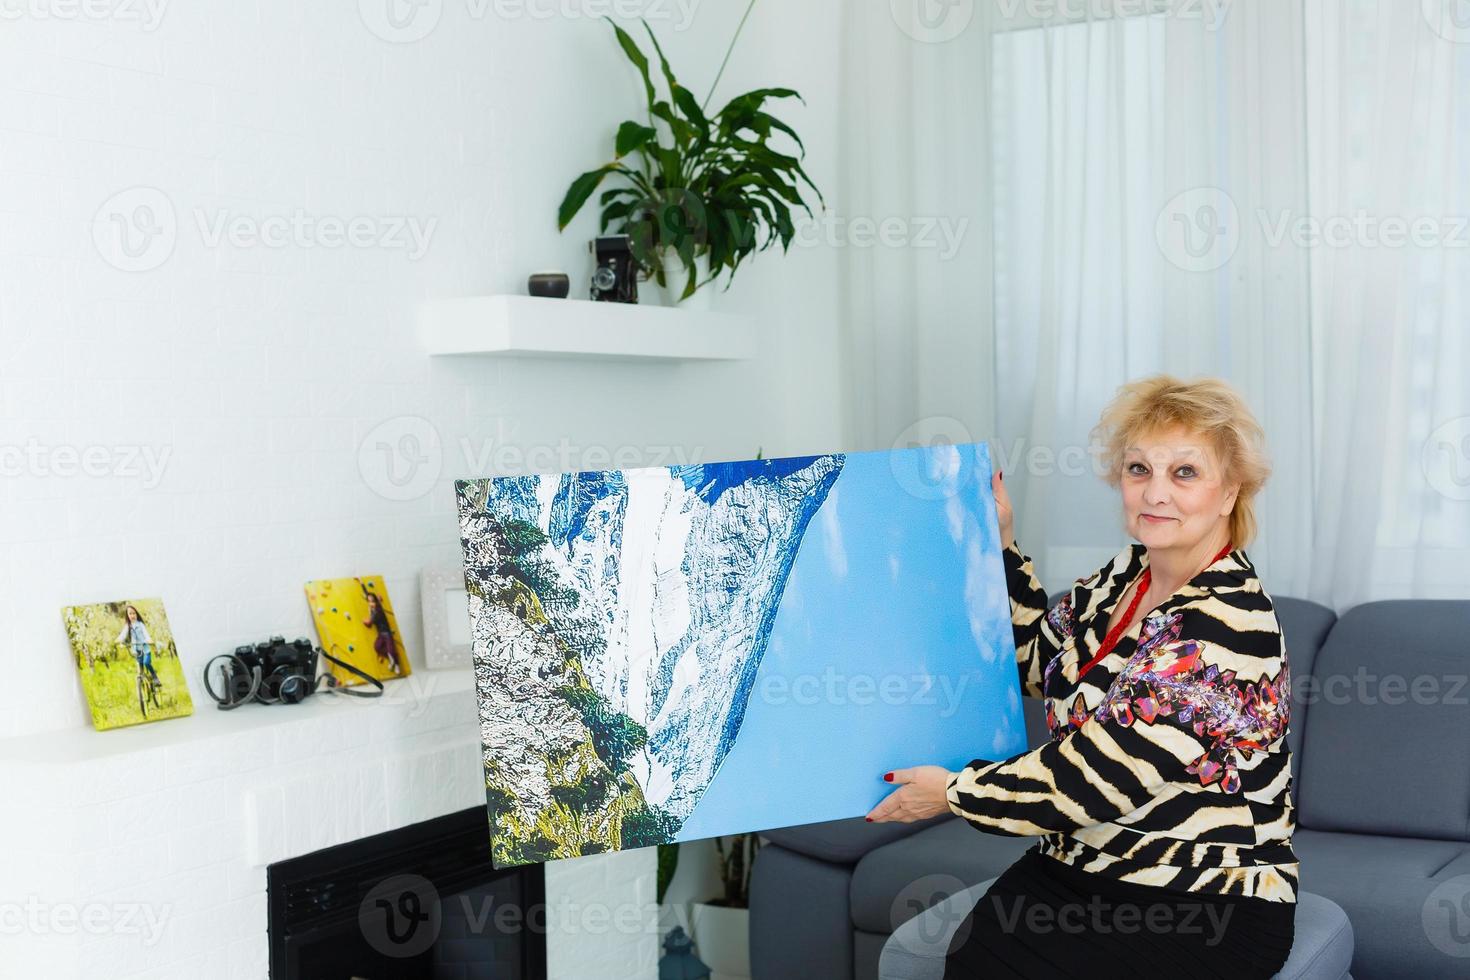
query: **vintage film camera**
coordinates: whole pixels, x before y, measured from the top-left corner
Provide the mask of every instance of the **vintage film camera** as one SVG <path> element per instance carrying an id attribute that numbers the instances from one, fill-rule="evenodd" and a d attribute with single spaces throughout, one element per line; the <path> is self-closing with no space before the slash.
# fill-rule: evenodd
<path id="1" fill-rule="evenodd" d="M 605 301 L 627 303 L 638 303 L 637 285 L 639 266 L 633 255 L 629 235 L 597 236 L 588 246 L 595 256 L 596 266 L 591 281 L 591 298 L 595 301 Z"/>
<path id="2" fill-rule="evenodd" d="M 384 691 L 382 682 L 354 666 L 331 656 L 302 636 L 289 643 L 281 636 L 277 635 L 255 644 L 238 646 L 232 654 L 221 654 L 211 659 L 204 668 L 205 688 L 221 710 L 229 710 L 253 701 L 267 704 L 282 703 L 297 704 L 321 688 L 358 697 L 377 697 Z M 332 662 L 374 685 L 375 690 L 361 691 L 343 687 L 331 673 L 317 675 L 319 657 Z"/>

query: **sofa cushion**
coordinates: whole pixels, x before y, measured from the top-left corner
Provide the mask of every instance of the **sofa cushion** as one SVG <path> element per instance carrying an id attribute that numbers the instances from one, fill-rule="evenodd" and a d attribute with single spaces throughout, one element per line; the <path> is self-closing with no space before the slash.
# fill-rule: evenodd
<path id="1" fill-rule="evenodd" d="M 1033 749 L 1047 742 L 1050 738 L 1050 734 L 1045 722 L 1045 714 L 1044 701 L 1038 698 L 1022 697 L 1022 710 L 1028 749 Z"/>
<path id="2" fill-rule="evenodd" d="M 849 869 L 776 847 L 761 849 L 751 869 L 749 905 L 749 946 L 751 975 L 766 980 L 808 980 L 818 977 L 844 978 L 853 976 L 850 912 L 848 903 Z"/>
<path id="3" fill-rule="evenodd" d="M 853 980 L 880 980 L 879 966 L 883 949 L 890 935 L 871 933 L 857 929 L 853 934 Z"/>
<path id="4" fill-rule="evenodd" d="M 1310 829 L 1454 840 L 1470 840 L 1470 687 L 1464 638 L 1470 635 L 1470 600 L 1386 600 L 1359 605 L 1338 618 L 1316 658 L 1309 690 L 1301 691 L 1308 702 L 1302 748 L 1299 826 Z"/>
<path id="5" fill-rule="evenodd" d="M 1298 830 L 1292 839 L 1301 864 L 1301 889 L 1327 897 L 1343 908 L 1352 924 L 1355 942 L 1352 973 L 1361 977 L 1420 977 L 1463 976 L 1470 961 L 1445 953 L 1444 947 L 1460 955 L 1470 954 L 1470 937 L 1452 930 L 1470 926 L 1470 919 L 1456 901 L 1442 923 L 1438 948 L 1425 930 L 1441 912 L 1430 899 L 1447 881 L 1455 899 L 1465 896 L 1470 880 L 1465 880 L 1466 889 L 1454 890 L 1455 880 L 1470 872 L 1470 848 L 1463 842 Z"/>
<path id="6" fill-rule="evenodd" d="M 854 928 L 885 935 L 941 898 L 999 874 L 1017 860 L 1037 839 L 985 834 L 959 817 L 950 816 L 938 825 L 866 854 L 853 869 L 850 901 Z"/>
<path id="7" fill-rule="evenodd" d="M 1312 690 L 1310 676 L 1320 649 L 1337 617 L 1330 608 L 1308 600 L 1282 596 L 1272 600 L 1286 645 L 1288 663 L 1294 680 L 1291 695 L 1291 709 L 1287 738 L 1292 755 L 1292 800 L 1299 801 L 1303 735 L 1308 707 L 1304 692 Z"/>
<path id="8" fill-rule="evenodd" d="M 760 835 L 773 843 L 803 855 L 836 864 L 851 865 L 871 850 L 911 835 L 949 819 L 958 819 L 946 813 L 927 820 L 905 823 L 883 821 L 870 824 L 862 816 L 761 831 Z"/>
<path id="9" fill-rule="evenodd" d="M 1311 601 L 1283 596 L 1272 600 L 1286 645 L 1288 661 L 1295 683 L 1292 693 L 1290 722 L 1287 736 L 1293 755 L 1293 773 L 1300 761 L 1302 738 L 1308 707 L 1301 694 L 1311 689 L 1311 685 L 1301 681 L 1312 673 L 1319 651 L 1336 620 L 1336 615 L 1330 608 Z"/>

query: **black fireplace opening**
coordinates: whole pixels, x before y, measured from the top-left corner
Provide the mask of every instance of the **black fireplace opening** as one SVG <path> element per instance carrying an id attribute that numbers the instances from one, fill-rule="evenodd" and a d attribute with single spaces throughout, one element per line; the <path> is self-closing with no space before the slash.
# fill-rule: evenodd
<path id="1" fill-rule="evenodd" d="M 488 809 L 478 807 L 272 864 L 266 869 L 271 980 L 544 980 L 546 975 L 545 881 L 543 863 L 496 870 L 491 862 Z"/>

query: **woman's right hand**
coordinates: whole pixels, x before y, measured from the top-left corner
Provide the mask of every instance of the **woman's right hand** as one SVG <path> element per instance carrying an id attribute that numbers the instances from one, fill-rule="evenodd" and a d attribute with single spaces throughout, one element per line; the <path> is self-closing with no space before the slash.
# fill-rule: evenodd
<path id="1" fill-rule="evenodd" d="M 1003 473 L 998 470 L 992 475 L 992 488 L 1000 534 L 1003 547 L 1008 548 L 1014 544 L 1014 514 L 1006 488 L 1003 482 Z"/>

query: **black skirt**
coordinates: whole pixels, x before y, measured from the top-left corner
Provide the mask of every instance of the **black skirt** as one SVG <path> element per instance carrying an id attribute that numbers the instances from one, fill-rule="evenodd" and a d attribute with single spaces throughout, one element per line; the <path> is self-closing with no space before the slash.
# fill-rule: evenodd
<path id="1" fill-rule="evenodd" d="M 1037 844 L 996 880 L 953 935 L 946 960 L 945 980 L 998 980 L 1006 978 L 1086 977 L 1090 980 L 1152 976 L 1242 980 L 1273 977 L 1287 960 L 1293 941 L 1296 903 L 1193 893 L 1107 878 L 1041 854 Z"/>

